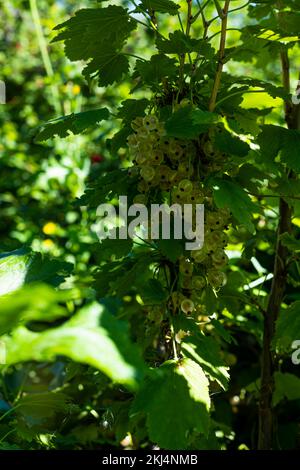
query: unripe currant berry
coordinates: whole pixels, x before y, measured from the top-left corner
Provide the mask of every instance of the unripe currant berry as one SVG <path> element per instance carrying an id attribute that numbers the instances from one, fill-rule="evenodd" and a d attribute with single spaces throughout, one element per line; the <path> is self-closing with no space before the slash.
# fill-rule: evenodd
<path id="1" fill-rule="evenodd" d="M 188 202 L 190 202 L 192 204 L 202 204 L 204 201 L 204 197 L 201 193 L 200 191 L 194 190 L 188 195 Z"/>
<path id="2" fill-rule="evenodd" d="M 164 156 L 162 152 L 160 151 L 155 151 L 152 157 L 151 158 L 151 162 L 156 165 L 160 165 L 164 160 Z"/>
<path id="3" fill-rule="evenodd" d="M 195 308 L 194 302 L 192 300 L 188 299 L 184 299 L 181 303 L 181 309 L 184 313 L 188 314 L 193 312 Z"/>
<path id="4" fill-rule="evenodd" d="M 158 170 L 158 175 L 160 175 L 160 178 L 161 182 L 168 182 L 170 177 L 172 173 L 171 169 L 166 165 L 161 165 Z"/>
<path id="5" fill-rule="evenodd" d="M 176 190 L 172 192 L 172 202 L 174 202 L 178 204 L 182 203 L 184 198 L 184 194 L 179 191 L 180 190 Z"/>
<path id="6" fill-rule="evenodd" d="M 193 172 L 193 170 L 192 165 L 191 165 L 187 162 L 181 162 L 178 167 L 178 173 L 182 175 L 182 176 L 186 176 L 188 177 L 192 176 Z"/>
<path id="7" fill-rule="evenodd" d="M 186 98 L 185 98 L 181 100 L 179 104 L 180 107 L 184 107 L 189 106 L 192 104 L 190 100 Z"/>
<path id="8" fill-rule="evenodd" d="M 212 255 L 212 260 L 215 265 L 217 265 L 217 267 L 222 267 L 226 265 L 228 261 L 228 258 L 226 254 L 222 249 L 217 249 Z"/>
<path id="9" fill-rule="evenodd" d="M 193 258 L 196 263 L 203 263 L 207 258 L 207 252 L 205 248 L 200 249 L 202 250 L 196 250 L 191 252 Z"/>
<path id="10" fill-rule="evenodd" d="M 132 129 L 137 132 L 143 125 L 143 119 L 142 117 L 138 117 L 134 119 L 131 124 Z"/>
<path id="11" fill-rule="evenodd" d="M 150 116 L 145 116 L 143 120 L 143 125 L 148 131 L 152 131 L 157 128 L 158 122 L 158 121 L 157 117 L 153 115 L 148 115 Z"/>
<path id="12" fill-rule="evenodd" d="M 185 289 L 191 289 L 192 283 L 193 281 L 191 276 L 189 276 L 183 275 L 180 282 L 182 288 Z"/>
<path id="13" fill-rule="evenodd" d="M 145 153 L 138 153 L 135 158 L 137 165 L 141 166 L 142 165 L 147 161 L 147 157 Z"/>
<path id="14" fill-rule="evenodd" d="M 205 276 L 195 276 L 194 278 L 193 276 L 192 284 L 193 288 L 197 290 L 202 290 L 206 285 L 206 281 L 204 277 Z"/>
<path id="15" fill-rule="evenodd" d="M 132 134 L 128 136 L 127 141 L 129 147 L 132 148 L 137 148 L 139 144 L 137 137 L 135 134 Z"/>
<path id="16" fill-rule="evenodd" d="M 191 261 L 185 260 L 181 260 L 179 265 L 180 273 L 186 276 L 191 276 L 193 272 L 193 263 L 192 265 Z"/>
<path id="17" fill-rule="evenodd" d="M 205 234 L 205 246 L 208 252 L 209 251 L 214 250 L 216 247 L 221 245 L 222 243 L 222 232 L 218 231 L 212 231 L 209 229 L 208 228 L 208 233 Z"/>
<path id="18" fill-rule="evenodd" d="M 175 142 L 171 142 L 169 146 L 169 150 L 170 158 L 173 160 L 178 160 L 182 157 L 184 152 L 182 148 L 179 144 Z"/>
<path id="19" fill-rule="evenodd" d="M 190 180 L 186 179 L 182 179 L 184 180 L 181 180 L 178 186 L 179 191 L 184 192 L 182 193 L 188 194 L 192 192 L 193 188 L 193 184 Z"/>
<path id="20" fill-rule="evenodd" d="M 128 169 L 128 176 L 130 177 L 134 177 L 138 175 L 138 168 L 134 166 L 133 166 L 129 168 Z"/>
<path id="21" fill-rule="evenodd" d="M 148 313 L 148 316 L 149 320 L 159 324 L 163 320 L 163 316 L 164 310 L 162 307 L 158 306 L 153 306 L 155 307 L 151 307 Z"/>
<path id="22" fill-rule="evenodd" d="M 211 286 L 216 289 L 218 289 L 223 286 L 225 285 L 227 279 L 225 273 L 223 273 L 223 272 L 213 268 L 213 269 L 208 270 L 207 275 L 208 281 Z"/>
<path id="23" fill-rule="evenodd" d="M 210 228 L 217 229 L 221 227 L 223 225 L 217 212 L 206 212 L 206 225 L 210 227 Z"/>
<path id="24" fill-rule="evenodd" d="M 152 166 L 148 165 L 146 165 L 141 169 L 140 174 L 141 176 L 144 180 L 149 182 L 152 181 L 155 176 L 155 170 Z"/>

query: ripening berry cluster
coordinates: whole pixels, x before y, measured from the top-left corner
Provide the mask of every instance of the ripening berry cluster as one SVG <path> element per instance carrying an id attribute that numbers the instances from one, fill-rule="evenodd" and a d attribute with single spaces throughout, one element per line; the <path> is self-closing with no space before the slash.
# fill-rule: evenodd
<path id="1" fill-rule="evenodd" d="M 211 192 L 204 187 L 200 173 L 199 157 L 196 147 L 193 143 L 173 138 L 167 136 L 163 125 L 155 115 L 148 115 L 143 118 L 136 118 L 132 123 L 133 132 L 128 139 L 128 144 L 134 167 L 129 168 L 130 173 L 139 172 L 138 193 L 134 199 L 134 203 L 150 204 L 155 198 L 155 202 L 171 204 L 195 204 L 205 204 L 205 240 L 203 248 L 199 250 L 188 252 L 186 256 L 179 260 L 179 276 L 176 288 L 169 300 L 169 306 L 174 310 L 179 309 L 188 314 L 197 309 L 201 292 L 209 285 L 216 291 L 226 283 L 226 277 L 222 270 L 227 263 L 228 259 L 224 249 L 227 244 L 227 236 L 225 231 L 230 221 L 230 213 L 225 209 L 217 209 L 214 205 Z M 211 140 L 207 140 L 202 151 L 205 158 L 209 158 L 209 153 L 213 151 Z"/>

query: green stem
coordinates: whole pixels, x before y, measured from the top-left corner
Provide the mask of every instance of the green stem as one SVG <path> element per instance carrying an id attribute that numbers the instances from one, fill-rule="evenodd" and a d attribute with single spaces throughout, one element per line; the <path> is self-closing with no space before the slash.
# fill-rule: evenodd
<path id="1" fill-rule="evenodd" d="M 39 47 L 43 62 L 46 73 L 48 77 L 53 78 L 54 76 L 54 72 L 48 50 L 41 23 L 40 15 L 38 9 L 36 0 L 29 0 L 31 12 L 35 28 L 38 41 Z M 53 105 L 57 114 L 62 116 L 63 112 L 63 108 L 60 101 L 59 92 L 57 87 L 52 83 L 51 87 L 53 98 Z"/>

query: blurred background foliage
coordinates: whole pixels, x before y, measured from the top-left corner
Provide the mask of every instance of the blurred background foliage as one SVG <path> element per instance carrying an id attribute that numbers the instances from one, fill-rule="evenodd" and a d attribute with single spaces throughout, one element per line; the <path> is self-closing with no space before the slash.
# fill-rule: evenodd
<path id="1" fill-rule="evenodd" d="M 82 65 L 68 61 L 59 43 L 49 44 L 54 35 L 52 29 L 82 7 L 90 6 L 97 2 L 68 0 L 4 1 L 0 21 L 0 79 L 6 83 L 7 103 L 0 108 L 0 252 L 17 251 L 20 262 L 12 277 L 21 275 L 23 267 L 28 265 L 28 246 L 47 257 L 35 261 L 39 275 L 44 262 L 49 263 L 47 255 L 60 258 L 61 265 L 53 267 L 53 271 L 62 273 L 58 280 L 49 275 L 38 279 L 47 285 L 29 286 L 35 278 L 34 270 L 13 302 L 2 303 L 1 315 L 14 316 L 21 309 L 28 321 L 34 320 L 31 332 L 44 332 L 47 321 L 39 312 L 51 311 L 53 326 L 60 327 L 65 319 L 80 311 L 87 301 L 102 297 L 90 288 L 91 274 L 99 259 L 95 246 L 97 239 L 91 228 L 95 216 L 75 201 L 83 194 L 87 178 L 95 178 L 126 163 L 121 149 L 117 154 L 109 152 L 104 142 L 118 130 L 119 121 L 102 122 L 95 130 L 63 139 L 56 138 L 42 144 L 34 141 L 36 128 L 55 117 L 98 107 L 107 107 L 114 113 L 121 101 L 130 97 L 131 83 L 126 81 L 117 87 L 98 88 L 94 82 L 84 82 L 81 73 Z M 20 343 L 20 350 L 15 350 L 9 360 L 9 366 L 1 375 L 0 408 L 0 449 L 36 449 L 43 448 L 76 449 L 115 446 L 133 448 L 141 443 L 147 446 L 143 423 L 131 422 L 132 433 L 128 435 L 128 390 L 112 386 L 99 361 L 96 365 L 88 356 L 85 366 L 64 358 L 49 363 L 55 355 L 55 351 L 41 349 L 34 343 L 40 363 L 28 362 L 33 337 L 27 339 L 21 325 L 14 334 L 16 344 Z M 255 241 L 243 230 L 232 230 L 228 249 L 230 254 L 230 271 L 227 285 L 220 299 L 224 326 L 229 327 L 234 340 L 224 345 L 223 355 L 232 372 L 230 386 L 227 392 L 212 391 L 214 402 L 214 420 L 218 424 L 216 433 L 205 443 L 199 443 L 199 448 L 247 449 L 255 447 L 257 432 L 256 422 L 260 349 L 262 340 L 262 316 L 255 304 L 255 298 L 262 300 L 269 294 L 273 264 L 278 198 L 260 199 L 262 212 L 254 214 L 257 231 Z M 278 377 L 281 393 L 277 396 L 278 416 L 278 448 L 299 448 L 300 382 L 296 375 L 292 387 L 295 395 L 285 396 L 284 389 L 296 372 L 287 353 L 282 357 L 280 367 L 284 374 Z M 260 55 L 250 45 L 247 53 L 236 50 L 236 61 L 231 61 L 226 70 L 229 74 L 260 79 L 281 86 L 281 70 L 278 58 L 278 42 L 272 47 L 262 47 Z M 284 125 L 283 101 L 266 93 L 250 93 L 243 96 L 243 108 L 265 110 L 253 124 L 254 130 L 262 123 Z M 151 32 L 133 33 L 134 53 L 146 58 L 151 55 L 154 38 Z M 127 298 L 103 300 L 102 309 L 113 312 L 120 308 L 132 313 L 140 307 L 140 298 Z M 245 16 L 238 10 L 231 18 L 231 27 L 236 29 L 229 32 L 228 47 L 235 48 Z M 299 287 L 299 264 L 294 262 L 290 274 L 291 282 L 287 295 L 290 301 L 300 300 Z M 300 59 L 299 50 L 291 41 L 292 82 L 296 88 Z M 76 361 L 82 345 L 76 343 L 76 328 L 73 337 L 74 347 L 68 357 Z M 246 300 L 231 296 L 232 290 L 241 291 L 246 284 L 249 294 Z M 177 21 L 176 17 L 165 16 L 163 28 L 168 32 Z M 294 228 L 300 230 L 300 204 L 296 202 Z M 51 285 L 58 286 L 66 276 L 67 280 L 62 291 L 54 291 Z M 217 20 L 211 27 L 212 35 L 220 29 Z M 42 304 L 30 303 L 30 299 L 43 299 Z M 133 384 L 129 371 L 125 382 Z M 64 357 L 64 351 L 58 347 L 56 353 Z M 247 21 L 256 23 L 250 12 Z M 0 322 L 5 333 L 9 326 Z M 96 317 L 103 314 L 94 307 Z M 237 8 L 246 2 L 236 1 Z M 269 186 L 265 180 L 261 190 Z M 136 97 L 148 94 L 137 92 Z M 133 51 L 128 43 L 128 53 Z M 85 341 L 95 340 L 87 336 Z M 47 263 L 47 272 L 52 272 Z"/>

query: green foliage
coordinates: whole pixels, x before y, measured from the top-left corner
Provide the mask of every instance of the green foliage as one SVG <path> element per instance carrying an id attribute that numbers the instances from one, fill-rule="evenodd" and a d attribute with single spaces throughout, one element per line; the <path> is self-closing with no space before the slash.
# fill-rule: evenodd
<path id="1" fill-rule="evenodd" d="M 291 92 L 282 80 L 280 67 L 290 65 L 291 85 L 298 80 L 299 6 L 296 0 L 275 4 L 269 0 L 257 2 L 231 2 L 226 39 L 220 28 L 223 4 L 216 2 L 195 2 L 158 0 L 83 3 L 80 11 L 75 0 L 38 2 L 40 20 L 32 10 L 32 2 L 12 1 L 12 6 L 4 5 L 0 25 L 0 40 L 8 51 L 9 62 L 0 49 L 1 78 L 7 83 L 8 103 L 1 108 L 0 181 L 0 450 L 75 449 L 151 449 L 154 445 L 162 449 L 256 449 L 263 343 L 267 337 L 265 316 L 274 280 L 274 264 L 286 267 L 278 290 L 280 311 L 271 351 L 275 367 L 272 409 L 276 413 L 273 448 L 297 448 L 299 373 L 290 356 L 300 338 L 299 311 L 299 229 L 300 225 L 299 184 L 299 129 L 287 129 L 286 122 L 297 121 L 297 105 L 292 105 Z M 140 231 L 133 240 L 96 239 L 99 220 L 95 209 L 102 203 L 112 203 L 116 209 L 119 195 L 127 195 L 129 204 L 143 200 L 149 209 L 151 203 L 205 204 L 205 238 L 202 250 L 186 251 L 185 240 L 142 239 Z M 291 216 L 277 240 L 280 196 L 290 208 Z M 280 244 L 287 249 L 287 256 L 277 256 Z M 46 48 L 58 24 L 51 49 Z M 226 43 L 224 52 L 220 46 L 220 35 Z"/>
<path id="2" fill-rule="evenodd" d="M 189 359 L 185 359 L 178 363 L 171 361 L 167 362 L 155 373 L 151 374 L 138 394 L 133 404 L 131 412 L 133 416 L 137 413 L 146 413 L 147 417 L 147 426 L 149 430 L 149 434 L 152 441 L 167 449 L 182 449 L 187 448 L 189 444 L 193 439 L 194 430 L 207 436 L 209 423 L 208 414 L 210 406 L 210 400 L 208 390 L 208 381 L 200 366 Z M 174 429 L 176 433 L 170 433 L 170 429 Z"/>
<path id="3" fill-rule="evenodd" d="M 94 303 L 80 310 L 76 315 L 59 327 L 37 333 L 23 327 L 16 328 L 11 336 L 3 338 L 6 348 L 6 365 L 8 366 L 22 362 L 32 361 L 53 361 L 58 356 L 66 356 L 77 362 L 88 364 L 102 371 L 115 381 L 126 385 L 131 388 L 135 388 L 143 370 L 143 364 L 137 350 L 128 340 L 126 325 L 119 322 L 99 304 Z M 39 319 L 38 315 L 35 319 Z"/>
<path id="4" fill-rule="evenodd" d="M 288 166 L 288 168 L 298 173 L 300 170 L 299 156 L 300 144 L 300 132 L 296 130 L 290 130 L 277 126 L 270 125 L 262 127 L 262 132 L 257 139 L 261 147 L 261 150 L 265 158 L 273 161 L 278 155 L 280 152 L 280 161 Z"/>
<path id="5" fill-rule="evenodd" d="M 299 339 L 300 327 L 300 318 L 299 314 L 300 308 L 300 301 L 296 301 L 287 308 L 281 310 L 280 315 L 277 321 L 276 330 L 276 335 L 274 340 L 276 348 L 282 351 L 290 351 L 294 341 Z"/>
<path id="6" fill-rule="evenodd" d="M 214 198 L 218 207 L 226 207 L 230 209 L 233 215 L 238 222 L 243 225 L 253 234 L 254 226 L 251 220 L 251 213 L 255 210 L 256 206 L 255 205 L 247 194 L 239 185 L 232 181 L 228 180 L 215 179 L 213 182 L 214 184 Z M 238 204 L 236 203 L 238 200 Z"/>
<path id="7" fill-rule="evenodd" d="M 120 51 L 125 41 L 128 37 L 132 30 L 136 28 L 136 21 L 128 16 L 127 12 L 124 8 L 116 6 L 109 6 L 105 8 L 93 9 L 84 9 L 77 11 L 74 17 L 59 25 L 54 29 L 62 31 L 56 36 L 55 41 L 65 41 L 65 52 L 69 59 L 74 61 L 81 60 L 91 60 L 84 72 L 87 77 L 98 77 L 99 85 L 104 86 L 108 85 L 121 78 L 123 73 L 127 72 L 129 64 L 127 59 Z"/>
<path id="8" fill-rule="evenodd" d="M 285 373 L 275 372 L 275 392 L 273 396 L 273 403 L 275 407 L 281 401 L 285 399 L 290 400 L 300 400 L 300 379 L 294 375 L 289 373 Z"/>
<path id="9" fill-rule="evenodd" d="M 170 0 L 142 0 L 141 5 L 141 7 L 149 11 L 149 12 L 154 11 L 160 12 L 163 13 L 168 13 L 172 15 L 176 15 L 180 6 L 174 2 Z"/>
<path id="10" fill-rule="evenodd" d="M 43 141 L 55 136 L 63 137 L 67 137 L 70 133 L 77 134 L 81 134 L 92 126 L 94 126 L 98 123 L 109 118 L 109 112 L 105 107 L 104 109 L 100 109 L 83 112 L 62 117 L 44 124 L 41 131 L 39 131 L 36 137 L 36 141 Z"/>
<path id="11" fill-rule="evenodd" d="M 216 114 L 205 111 L 199 109 L 195 109 L 190 106 L 186 106 L 173 113 L 171 117 L 166 121 L 166 129 L 169 136 L 175 137 L 183 139 L 193 139 L 202 134 L 208 131 L 211 125 L 218 122 L 218 117 Z"/>
<path id="12" fill-rule="evenodd" d="M 70 263 L 62 262 L 58 260 L 52 259 L 39 253 L 35 253 L 28 249 L 21 248 L 12 252 L 0 254 L 0 283 L 1 281 L 0 295 L 3 295 L 13 291 L 26 284 L 38 281 L 43 281 L 56 286 L 60 284 L 63 280 L 72 270 L 72 266 Z"/>

